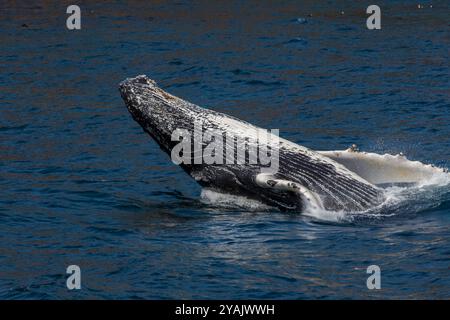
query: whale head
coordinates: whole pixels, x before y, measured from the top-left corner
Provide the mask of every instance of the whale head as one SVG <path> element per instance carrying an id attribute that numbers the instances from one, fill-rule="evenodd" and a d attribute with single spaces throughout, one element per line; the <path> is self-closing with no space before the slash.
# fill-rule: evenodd
<path id="1" fill-rule="evenodd" d="M 178 104 L 170 103 L 180 100 L 160 89 L 155 82 L 143 74 L 134 78 L 129 78 L 121 82 L 119 86 L 119 90 L 124 101 L 133 119 L 141 125 L 143 129 L 153 137 L 163 150 L 169 153 L 173 146 L 171 139 L 171 134 L 177 127 L 182 126 L 187 122 L 191 120 L 183 116 L 183 110 L 178 108 Z"/>
<path id="2" fill-rule="evenodd" d="M 201 123 L 201 134 L 210 131 L 216 131 L 223 135 L 233 133 L 237 137 L 248 139 L 248 133 L 253 131 L 257 128 L 245 122 L 209 109 L 205 109 L 170 94 L 159 88 L 156 82 L 143 75 L 133 78 L 129 78 L 120 83 L 119 90 L 124 101 L 133 118 L 159 145 L 162 150 L 169 154 L 174 162 L 172 150 L 179 144 L 179 140 L 173 140 L 173 132 L 181 129 L 192 134 L 192 146 L 196 143 L 195 133 L 197 129 L 197 124 Z M 301 201 L 294 195 L 279 194 L 259 185 L 261 180 L 256 178 L 261 171 L 261 166 L 257 164 L 248 164 L 226 163 L 224 154 L 224 164 L 197 163 L 194 159 L 198 159 L 194 150 L 189 150 L 189 158 L 193 160 L 188 163 L 176 163 L 203 187 L 223 192 L 241 195 L 246 195 L 259 199 L 266 194 L 271 193 L 265 199 L 276 201 L 275 206 L 288 198 L 289 207 L 298 207 Z M 202 152 L 206 149 L 207 143 L 201 138 L 201 146 Z M 237 151 L 232 156 L 233 160 L 237 160 Z M 245 152 L 249 153 L 249 147 L 247 143 Z M 269 201 L 272 205 L 274 201 Z M 199 157 L 203 158 L 203 154 Z"/>

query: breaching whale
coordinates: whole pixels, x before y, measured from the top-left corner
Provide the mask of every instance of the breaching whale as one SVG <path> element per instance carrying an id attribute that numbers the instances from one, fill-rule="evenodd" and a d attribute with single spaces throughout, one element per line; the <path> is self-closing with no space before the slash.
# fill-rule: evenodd
<path id="1" fill-rule="evenodd" d="M 337 161 L 339 156 L 314 151 L 282 138 L 270 140 L 268 150 L 278 155 L 278 164 L 276 172 L 265 171 L 260 163 L 208 163 L 196 161 L 180 163 L 181 167 L 203 187 L 220 192 L 245 196 L 282 209 L 301 211 L 308 205 L 320 209 L 336 211 L 363 211 L 381 204 L 384 200 L 383 190 Z M 244 121 L 212 110 L 200 107 L 168 93 L 157 86 L 156 82 L 143 75 L 133 78 L 129 78 L 119 84 L 119 89 L 122 97 L 132 116 L 166 153 L 171 154 L 178 142 L 173 140 L 173 132 L 180 129 L 194 133 L 196 120 L 202 123 L 202 131 L 213 129 L 225 135 L 231 133 L 237 139 L 249 142 L 243 146 L 247 155 L 259 141 L 248 138 L 257 130 L 264 130 Z M 200 141 L 201 149 L 207 148 L 207 141 Z M 188 156 L 194 159 L 196 155 L 193 150 Z M 233 152 L 230 157 L 237 157 L 237 152 Z"/>

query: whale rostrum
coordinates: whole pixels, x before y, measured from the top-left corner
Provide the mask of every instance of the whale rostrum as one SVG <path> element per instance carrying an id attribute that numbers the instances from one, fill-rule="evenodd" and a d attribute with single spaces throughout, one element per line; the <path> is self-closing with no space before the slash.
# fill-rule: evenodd
<path id="1" fill-rule="evenodd" d="M 383 191 L 373 184 L 322 152 L 317 152 L 277 136 L 270 132 L 231 116 L 198 106 L 172 95 L 160 88 L 156 83 L 144 75 L 133 77 L 120 83 L 120 93 L 131 115 L 154 140 L 158 143 L 162 150 L 173 157 L 174 151 L 178 151 L 181 141 L 189 141 L 182 153 L 184 158 L 193 160 L 173 162 L 178 164 L 203 187 L 226 193 L 245 196 L 285 210 L 302 211 L 306 206 L 328 210 L 363 211 L 382 203 L 384 199 Z M 266 150 L 271 156 L 276 155 L 277 166 L 275 171 L 270 164 L 256 161 L 238 161 L 239 155 L 249 156 L 255 151 Z M 213 149 L 212 158 L 221 159 L 216 155 L 225 148 L 222 162 L 199 161 L 206 151 Z M 193 141 L 186 140 L 186 135 L 181 139 L 174 139 L 174 132 L 192 133 Z M 215 144 L 215 149 L 211 148 L 212 140 L 216 141 L 218 136 L 228 137 L 223 144 Z M 211 132 L 215 132 L 215 138 L 211 139 Z M 194 137 L 203 136 L 199 141 Z M 238 141 L 245 142 L 239 145 Z M 262 154 L 260 151 L 256 158 Z"/>

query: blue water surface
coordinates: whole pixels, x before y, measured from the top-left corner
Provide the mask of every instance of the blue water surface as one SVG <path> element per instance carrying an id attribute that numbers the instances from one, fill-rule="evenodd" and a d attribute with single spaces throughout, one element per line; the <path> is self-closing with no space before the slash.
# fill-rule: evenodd
<path id="1" fill-rule="evenodd" d="M 157 81 L 162 88 L 191 102 L 241 118 L 262 127 L 280 129 L 280 136 L 316 150 L 344 149 L 355 143 L 363 150 L 381 153 L 405 153 L 408 158 L 449 168 L 450 150 L 449 1 L 426 3 L 420 8 L 412 1 L 379 1 L 382 12 L 382 30 L 367 30 L 365 5 L 359 2 L 297 1 L 270 2 L 250 1 L 142 2 L 138 1 L 97 3 L 78 1 L 82 11 L 82 30 L 70 31 L 66 29 L 66 0 L 40 3 L 3 1 L 0 7 L 0 299 L 214 299 L 295 299 L 450 298 L 450 197 L 448 188 L 403 206 L 379 216 L 340 221 L 313 218 L 301 214 L 218 206 L 200 201 L 200 187 L 172 162 L 131 118 L 118 92 L 119 81 L 142 73 Z M 75 264 L 82 269 L 82 289 L 71 291 L 66 288 L 66 267 Z M 367 290 L 367 268 L 372 263 L 381 267 L 382 290 Z"/>

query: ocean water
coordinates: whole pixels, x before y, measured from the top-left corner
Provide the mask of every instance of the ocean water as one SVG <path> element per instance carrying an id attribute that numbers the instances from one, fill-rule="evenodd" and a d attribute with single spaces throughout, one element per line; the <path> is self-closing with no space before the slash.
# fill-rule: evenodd
<path id="1" fill-rule="evenodd" d="M 331 213 L 320 215 L 280 212 L 257 203 L 204 191 L 167 157 L 130 117 L 118 91 L 118 83 L 127 77 L 146 74 L 166 90 L 196 104 L 232 115 L 262 127 L 280 129 L 280 136 L 315 150 L 344 149 L 355 143 L 361 150 L 384 154 L 404 153 L 408 158 L 444 168 L 450 167 L 449 2 L 423 2 L 420 9 L 414 1 L 381 1 L 382 30 L 367 30 L 365 6 L 356 2 L 303 1 L 267 2 L 256 1 L 143 2 L 135 1 L 92 4 L 81 0 L 82 30 L 66 30 L 66 1 L 28 3 L 2 0 L 0 12 L 0 299 L 238 299 L 243 298 L 274 299 L 383 299 L 450 298 L 450 186 L 445 183 L 388 191 L 401 201 L 370 214 Z M 75 264 L 81 267 L 82 290 L 66 289 L 66 267 Z M 381 270 L 381 290 L 368 290 L 366 268 L 377 264 Z"/>

